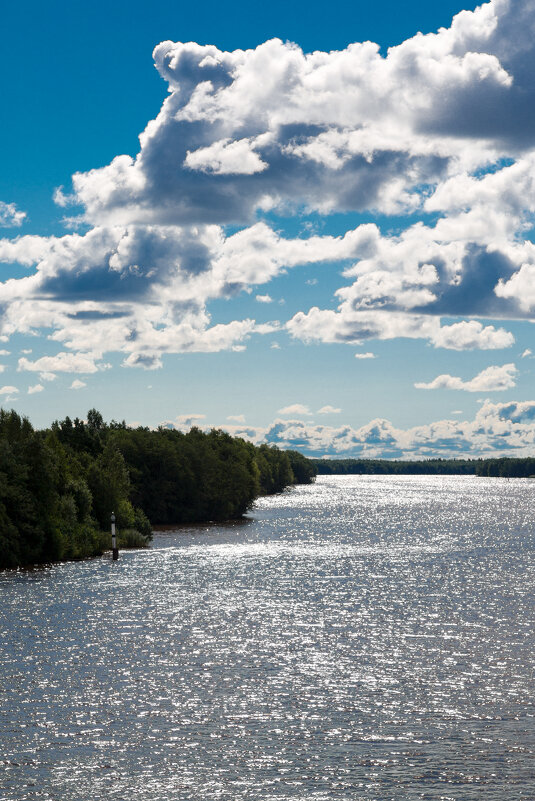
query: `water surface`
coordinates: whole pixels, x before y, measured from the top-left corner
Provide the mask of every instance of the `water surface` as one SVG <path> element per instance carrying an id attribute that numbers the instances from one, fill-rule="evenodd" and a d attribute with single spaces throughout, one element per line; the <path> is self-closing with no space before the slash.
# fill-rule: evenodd
<path id="1" fill-rule="evenodd" d="M 0 573 L 0 799 L 46 799 L 90 801 L 250 800 L 453 801 L 534 799 L 535 738 L 534 679 L 535 482 L 465 477 L 321 477 L 315 486 L 301 487 L 259 502 L 246 522 L 223 526 L 202 526 L 157 534 L 152 550 L 123 552 L 118 563 L 104 558 L 31 570 Z"/>

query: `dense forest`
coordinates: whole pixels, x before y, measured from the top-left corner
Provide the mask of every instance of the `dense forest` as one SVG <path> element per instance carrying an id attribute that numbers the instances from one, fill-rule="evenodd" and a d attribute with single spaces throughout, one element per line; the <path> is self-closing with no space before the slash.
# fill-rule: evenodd
<path id="1" fill-rule="evenodd" d="M 315 479 L 316 470 L 310 461 L 296 451 L 282 451 L 272 446 L 256 446 L 218 430 L 205 433 L 194 427 L 187 433 L 166 429 L 128 428 L 124 422 L 105 423 L 100 413 L 93 409 L 88 412 L 87 421 L 67 418 L 42 431 L 35 431 L 30 422 L 13 411 L 0 410 L 0 568 L 97 555 L 109 547 L 110 515 L 115 512 L 119 536 L 119 547 L 147 544 L 152 535 L 152 524 L 214 521 L 241 517 L 259 495 L 277 493 L 293 483 L 309 483 Z"/>

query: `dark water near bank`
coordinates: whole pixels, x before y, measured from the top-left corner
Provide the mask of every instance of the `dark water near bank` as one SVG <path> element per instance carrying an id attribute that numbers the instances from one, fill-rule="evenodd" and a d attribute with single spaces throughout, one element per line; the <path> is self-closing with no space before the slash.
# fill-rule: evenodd
<path id="1" fill-rule="evenodd" d="M 28 571 L 0 573 L 0 798 L 91 801 L 252 800 L 283 799 L 379 801 L 458 800 L 512 801 L 535 798 L 535 685 L 534 676 L 535 482 L 460 477 L 322 477 L 317 484 L 261 501 L 247 523 L 158 534 L 152 551 L 124 552 L 116 564 L 107 558 Z"/>

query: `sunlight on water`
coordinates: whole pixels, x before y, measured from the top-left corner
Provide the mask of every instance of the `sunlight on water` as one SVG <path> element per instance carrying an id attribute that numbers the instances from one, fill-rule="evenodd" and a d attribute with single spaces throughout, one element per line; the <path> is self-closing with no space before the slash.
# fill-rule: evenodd
<path id="1" fill-rule="evenodd" d="M 455 801 L 532 799 L 535 747 L 534 668 L 534 483 L 465 477 L 321 477 L 317 484 L 261 500 L 246 523 L 192 527 L 157 534 L 152 550 L 123 552 L 116 564 L 107 558 L 34 570 L 0 573 L 0 743 L 0 798 L 93 801 L 245 800 Z"/>

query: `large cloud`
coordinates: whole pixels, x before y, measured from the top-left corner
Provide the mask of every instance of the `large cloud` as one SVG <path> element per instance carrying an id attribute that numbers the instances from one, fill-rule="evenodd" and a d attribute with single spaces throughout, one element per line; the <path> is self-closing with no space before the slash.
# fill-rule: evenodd
<path id="1" fill-rule="evenodd" d="M 251 333 L 269 333 L 278 324 L 260 326 L 251 318 L 213 325 L 209 308 L 211 301 L 267 284 L 288 268 L 318 262 L 344 267 L 346 283 L 337 291 L 338 307 L 302 310 L 286 323 L 290 334 L 303 340 L 354 343 L 371 338 L 426 338 L 436 347 L 497 349 L 513 345 L 514 337 L 505 329 L 469 318 L 530 318 L 535 305 L 535 247 L 528 236 L 535 214 L 535 81 L 535 5 L 533 0 L 496 0 L 456 16 L 450 28 L 409 39 L 382 56 L 374 43 L 352 44 L 343 51 L 304 53 L 298 46 L 273 39 L 252 50 L 222 51 L 211 45 L 163 42 L 154 51 L 155 64 L 170 91 L 158 115 L 142 132 L 137 157 L 120 155 L 105 167 L 74 175 L 71 195 L 56 193 L 59 205 L 77 204 L 88 233 L 46 238 L 32 236 L 0 241 L 0 260 L 31 268 L 29 273 L 0 286 L 3 335 L 45 329 L 64 347 L 99 357 L 110 349 L 124 352 L 124 366 L 160 367 L 163 353 L 240 348 Z M 412 215 L 398 233 L 387 233 L 369 223 L 338 237 L 286 238 L 260 220 L 267 211 L 281 215 L 351 211 Z M 441 327 L 440 316 L 459 318 L 455 323 Z M 12 222 L 21 222 L 20 213 L 9 207 Z"/>

